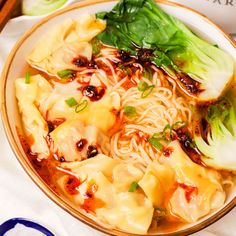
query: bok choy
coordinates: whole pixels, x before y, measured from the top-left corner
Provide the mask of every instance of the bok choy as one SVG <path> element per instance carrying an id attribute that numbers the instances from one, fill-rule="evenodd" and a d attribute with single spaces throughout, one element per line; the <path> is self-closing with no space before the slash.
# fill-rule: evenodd
<path id="1" fill-rule="evenodd" d="M 97 37 L 105 44 L 110 45 L 126 52 L 144 62 L 149 61 L 164 69 L 168 74 L 176 79 L 181 89 L 189 95 L 194 97 L 201 101 L 209 101 L 216 100 L 222 94 L 233 77 L 234 69 L 234 61 L 227 53 L 217 47 L 206 42 L 198 37 L 193 33 L 178 19 L 165 13 L 156 3 L 151 0 L 122 0 L 109 12 L 99 12 L 96 17 L 106 20 L 107 26 L 105 30 Z"/>
<path id="2" fill-rule="evenodd" d="M 68 0 L 23 0 L 22 3 L 22 10 L 23 14 L 33 16 L 35 16 L 47 14 L 54 11 L 59 8 L 63 6 Z"/>
<path id="3" fill-rule="evenodd" d="M 236 104 L 234 98 L 231 96 L 229 96 L 208 107 L 207 113 L 204 119 L 207 123 L 207 125 L 203 125 L 206 127 L 202 127 L 202 121 L 198 124 L 195 130 L 195 135 L 194 139 L 197 147 L 204 155 L 203 160 L 207 165 L 217 169 L 236 170 Z"/>

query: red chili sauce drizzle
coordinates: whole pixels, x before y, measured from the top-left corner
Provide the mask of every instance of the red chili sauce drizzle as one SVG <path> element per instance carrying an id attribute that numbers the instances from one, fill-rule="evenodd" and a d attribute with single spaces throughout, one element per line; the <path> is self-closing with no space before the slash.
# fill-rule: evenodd
<path id="1" fill-rule="evenodd" d="M 98 154 L 98 150 L 96 146 L 94 145 L 89 145 L 87 151 L 87 158 L 91 158 L 97 155 Z"/>
<path id="2" fill-rule="evenodd" d="M 21 143 L 23 149 L 28 158 L 28 159 L 31 163 L 33 167 L 44 181 L 54 192 L 58 194 L 61 192 L 57 186 L 56 185 L 57 179 L 64 175 L 56 168 L 58 165 L 59 161 L 54 158 L 50 156 L 46 159 L 38 160 L 38 156 L 37 154 L 32 152 L 28 143 L 27 139 L 22 135 L 20 133 L 17 128 L 16 128 L 19 139 Z"/>
<path id="3" fill-rule="evenodd" d="M 85 87 L 79 88 L 82 90 L 82 94 L 87 97 L 92 101 L 97 101 L 99 100 L 104 96 L 105 92 L 105 88 L 101 86 L 95 87 L 97 86 L 89 85 L 87 86 L 83 86 Z"/>
<path id="4" fill-rule="evenodd" d="M 87 140 L 82 138 L 83 139 L 81 139 L 76 143 L 76 147 L 79 152 L 81 152 L 87 144 L 89 142 Z"/>
<path id="5" fill-rule="evenodd" d="M 139 139 L 143 141 L 148 142 L 149 135 L 148 135 L 141 131 L 137 131 L 136 133 Z"/>
<path id="6" fill-rule="evenodd" d="M 168 147 L 163 150 L 163 155 L 166 157 L 170 157 L 170 156 L 174 150 L 173 149 L 172 147 Z"/>
<path id="7" fill-rule="evenodd" d="M 93 68 L 97 68 L 97 66 L 93 58 L 92 59 L 90 62 L 87 58 L 87 57 L 80 55 L 78 56 L 72 60 L 72 64 L 73 64 L 78 67 L 84 67 Z"/>
<path id="8" fill-rule="evenodd" d="M 182 73 L 177 73 L 177 77 L 178 79 L 181 83 L 184 88 L 191 94 L 196 95 L 203 91 L 203 90 L 200 89 L 200 83 L 194 80 L 188 75 L 186 73 L 180 72 Z"/>
<path id="9" fill-rule="evenodd" d="M 79 179 L 72 175 L 69 175 L 65 182 L 64 186 L 67 193 L 72 194 L 70 195 L 75 195 L 79 193 L 77 189 L 77 187 L 79 187 L 81 183 Z"/>
<path id="10" fill-rule="evenodd" d="M 118 54 L 124 65 L 124 63 L 132 63 L 137 62 L 144 66 L 145 65 L 151 67 L 149 66 L 154 65 L 158 67 L 155 63 L 153 63 L 154 51 L 155 50 L 151 49 L 140 48 L 135 45 L 133 46 L 135 47 L 137 54 L 137 56 L 133 56 L 129 53 L 119 49 Z M 191 94 L 195 95 L 203 91 L 203 90 L 200 89 L 200 83 L 191 78 L 189 75 L 183 72 L 176 72 L 176 75 L 182 86 Z M 174 68 L 170 68 L 174 71 L 175 71 Z M 180 62 L 177 64 L 180 65 Z"/>
<path id="11" fill-rule="evenodd" d="M 196 196 L 198 193 L 198 188 L 194 186 L 183 184 L 185 183 L 177 183 L 177 187 L 181 187 L 183 190 L 184 188 L 185 194 L 186 201 L 189 203 L 193 198 L 195 194 Z"/>
<path id="12" fill-rule="evenodd" d="M 81 208 L 85 210 L 87 212 L 96 212 L 94 211 L 98 208 L 101 208 L 105 206 L 105 202 L 100 199 L 95 197 L 94 195 L 96 192 L 98 188 L 98 186 L 92 181 L 88 183 L 88 187 L 86 192 L 84 196 L 84 202 L 81 206 Z"/>
<path id="13" fill-rule="evenodd" d="M 202 163 L 201 156 L 201 155 L 199 151 L 195 145 L 191 137 L 190 133 L 186 127 L 182 128 L 181 128 L 177 130 L 176 131 L 177 135 L 177 139 L 178 139 L 180 143 L 182 148 L 188 155 L 194 163 L 201 165 L 205 167 L 205 165 L 203 161 Z"/>

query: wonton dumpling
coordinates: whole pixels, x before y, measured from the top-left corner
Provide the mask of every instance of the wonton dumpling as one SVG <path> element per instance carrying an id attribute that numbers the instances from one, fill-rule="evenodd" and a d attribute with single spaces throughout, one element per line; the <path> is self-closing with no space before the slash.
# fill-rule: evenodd
<path id="1" fill-rule="evenodd" d="M 104 149 L 110 149 L 108 137 L 106 136 L 94 126 L 84 126 L 84 124 L 75 118 L 74 120 L 67 121 L 60 125 L 54 130 L 50 134 L 52 139 L 51 150 L 59 156 L 59 157 L 63 156 L 66 161 L 79 161 L 87 158 L 88 145 L 96 146 L 98 150 L 102 147 L 104 151 Z M 77 143 L 83 139 L 87 142 L 80 151 L 77 147 Z"/>
<path id="2" fill-rule="evenodd" d="M 60 165 L 64 168 L 68 168 L 71 169 L 74 173 L 78 173 L 80 178 L 82 178 L 82 181 L 86 179 L 89 174 L 94 171 L 98 171 L 103 173 L 107 178 L 110 178 L 111 177 L 113 172 L 113 168 L 121 162 L 119 161 L 102 154 L 98 154 L 96 157 L 88 159 L 83 161 L 79 161 L 67 163 L 63 163 Z M 81 176 L 81 174 L 82 173 L 85 175 Z"/>
<path id="3" fill-rule="evenodd" d="M 105 21 L 97 20 L 94 15 L 86 14 L 81 16 L 78 20 L 68 19 L 61 24 L 57 26 L 50 30 L 46 35 L 41 38 L 27 58 L 27 62 L 32 66 L 52 74 L 56 75 L 59 70 L 69 69 L 76 70 L 77 68 L 72 62 L 74 58 L 79 56 L 83 56 L 90 60 L 92 55 L 92 47 L 89 41 L 98 34 L 105 29 Z"/>
<path id="4" fill-rule="evenodd" d="M 144 234 L 147 232 L 150 225 L 152 221 L 153 212 L 154 210 L 151 201 L 142 194 L 140 193 L 121 192 L 116 195 L 116 199 L 115 204 L 112 208 L 100 208 L 96 211 L 98 218 L 102 219 L 111 225 L 128 232 L 140 234 Z"/>
<path id="5" fill-rule="evenodd" d="M 117 120 L 117 114 L 113 111 L 120 110 L 120 98 L 119 94 L 115 92 L 111 93 L 110 94 L 108 90 L 101 99 L 95 102 L 92 102 L 88 99 L 82 97 L 82 93 L 76 89 L 79 87 L 77 82 L 74 81 L 69 83 L 61 85 L 59 83 L 55 83 L 55 86 L 52 93 L 40 104 L 40 110 L 44 116 L 49 121 L 53 122 L 59 119 L 69 120 L 76 119 L 80 121 L 86 125 L 92 125 L 96 127 L 106 134 L 108 133 L 110 129 L 114 126 Z M 87 107 L 82 111 L 78 113 L 75 112 L 75 107 L 69 107 L 64 101 L 72 97 L 74 98 L 79 102 L 83 99 L 87 99 L 88 103 Z"/>
<path id="6" fill-rule="evenodd" d="M 182 149 L 178 141 L 173 141 L 168 147 L 172 152 L 169 157 L 161 156 L 162 163 L 154 162 L 149 165 L 143 178 L 139 183 L 146 194 L 152 201 L 154 205 L 162 207 L 167 207 L 168 211 L 188 222 L 193 222 L 197 220 L 210 212 L 211 210 L 222 206 L 225 200 L 225 194 L 222 188 L 220 176 L 215 170 L 208 169 L 194 163 L 191 160 Z M 170 196 L 168 203 L 164 202 L 162 196 L 166 196 L 164 195 Z"/>
<path id="7" fill-rule="evenodd" d="M 86 191 L 90 182 L 97 184 L 97 190 L 94 194 L 95 198 L 103 201 L 104 205 L 97 208 L 95 211 L 97 219 L 104 223 L 109 224 L 120 229 L 130 232 L 143 234 L 146 233 L 151 223 L 154 209 L 153 210 L 152 202 L 141 192 L 128 192 L 128 188 L 119 188 L 122 186 L 128 186 L 134 180 L 138 180 L 142 177 L 142 173 L 131 164 L 123 164 L 120 160 L 116 160 L 101 154 L 100 154 L 95 157 L 81 162 L 63 163 L 60 165 L 64 168 L 68 168 L 81 180 L 82 184 L 77 188 L 79 195 L 73 196 L 77 203 L 83 204 L 82 196 L 86 196 Z M 123 175 L 128 173 L 127 180 Z M 118 180 L 120 180 L 120 185 L 116 185 Z M 124 171 L 120 170 L 124 167 Z"/>
<path id="8" fill-rule="evenodd" d="M 124 191 L 128 191 L 129 188 L 133 181 L 134 182 L 138 182 L 143 176 L 143 172 L 139 169 L 134 166 L 134 165 L 126 163 L 122 163 L 114 167 L 113 172 L 113 183 L 115 186 L 117 191 L 119 192 Z"/>
<path id="9" fill-rule="evenodd" d="M 44 98 L 48 96 L 52 89 L 51 85 L 40 75 L 30 76 L 30 83 L 25 83 L 25 78 L 20 78 L 15 80 L 16 97 L 17 97 L 19 109 L 22 116 L 23 127 L 29 144 L 32 152 L 36 153 L 39 159 L 42 159 L 48 157 L 50 153 L 46 140 L 46 136 L 48 135 L 48 127 L 46 122 L 36 106 L 40 101 L 44 100 Z"/>

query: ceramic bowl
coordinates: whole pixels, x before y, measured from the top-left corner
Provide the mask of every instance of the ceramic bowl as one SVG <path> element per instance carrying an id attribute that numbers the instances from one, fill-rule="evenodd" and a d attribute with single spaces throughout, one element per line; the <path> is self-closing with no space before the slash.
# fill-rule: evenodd
<path id="1" fill-rule="evenodd" d="M 94 13 L 102 11 L 111 10 L 116 3 L 115 1 L 94 0 L 90 1 L 82 1 L 59 11 L 43 19 L 39 22 L 31 29 L 19 40 L 10 54 L 7 61 L 2 75 L 1 98 L 2 116 L 6 133 L 10 144 L 18 160 L 31 178 L 45 193 L 50 198 L 69 213 L 77 218 L 81 221 L 102 232 L 112 235 L 130 235 L 114 229 L 107 229 L 88 218 L 62 198 L 55 193 L 46 185 L 31 165 L 24 152 L 19 139 L 16 128 L 20 129 L 21 125 L 20 118 L 17 109 L 14 91 L 14 80 L 21 74 L 23 69 L 26 65 L 25 57 L 32 48 L 39 37 L 46 32 L 53 26 L 58 24 L 66 18 L 78 18 L 82 12 L 87 12 Z M 234 41 L 225 33 L 212 22 L 202 15 L 178 4 L 169 2 L 164 0 L 157 0 L 161 7 L 168 13 L 180 19 L 194 31 L 198 35 L 228 52 L 233 57 L 236 63 L 236 46 Z M 236 204 L 236 187 L 229 195 L 223 207 L 192 224 L 188 224 L 178 229 L 170 229 L 167 231 L 161 231 L 147 234 L 150 235 L 186 235 L 198 231 L 219 219 L 233 208 Z"/>

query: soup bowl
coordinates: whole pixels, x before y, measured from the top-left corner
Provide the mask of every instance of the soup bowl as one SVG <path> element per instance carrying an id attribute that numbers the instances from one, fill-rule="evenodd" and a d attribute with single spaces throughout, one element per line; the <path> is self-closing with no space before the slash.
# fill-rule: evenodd
<path id="1" fill-rule="evenodd" d="M 108 229 L 97 223 L 85 215 L 78 209 L 71 204 L 64 198 L 50 188 L 41 178 L 28 159 L 21 144 L 20 135 L 22 132 L 22 126 L 20 116 L 17 107 L 17 103 L 14 92 L 14 81 L 17 77 L 21 76 L 26 66 L 25 57 L 30 51 L 39 37 L 51 28 L 67 18 L 78 18 L 82 12 L 96 13 L 97 12 L 111 10 L 116 3 L 115 1 L 94 0 L 90 1 L 85 1 L 75 4 L 57 12 L 43 19 L 21 37 L 11 52 L 8 58 L 2 75 L 1 94 L 1 101 L 2 117 L 6 134 L 12 149 L 16 157 L 24 169 L 32 179 L 41 189 L 46 195 L 61 207 L 79 220 L 92 227 L 104 233 L 111 235 L 132 235 L 116 229 Z M 236 63 L 236 45 L 234 41 L 216 25 L 204 16 L 190 9 L 179 4 L 162 0 L 157 0 L 158 4 L 168 13 L 180 19 L 195 33 L 211 43 L 216 44 L 231 55 Z M 223 216 L 233 208 L 236 204 L 236 187 L 229 193 L 225 203 L 221 208 L 214 211 L 194 223 L 184 225 L 177 228 L 172 228 L 160 229 L 156 232 L 148 232 L 147 235 L 186 235 L 200 230 L 214 222 Z"/>

